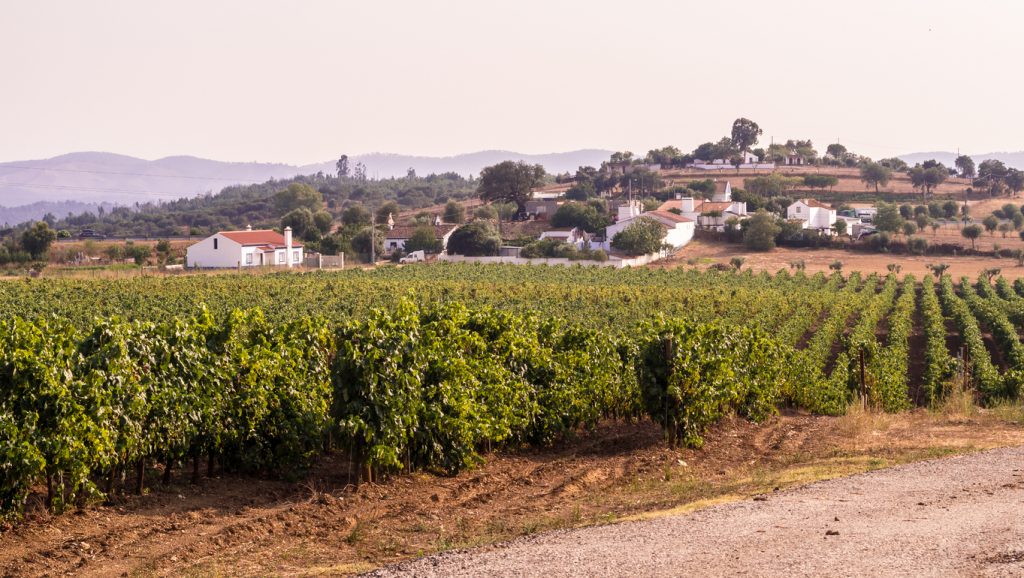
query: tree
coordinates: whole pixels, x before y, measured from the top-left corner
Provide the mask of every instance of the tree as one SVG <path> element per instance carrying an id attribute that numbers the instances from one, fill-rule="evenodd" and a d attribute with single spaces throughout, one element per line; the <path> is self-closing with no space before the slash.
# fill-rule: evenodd
<path id="1" fill-rule="evenodd" d="M 882 159 L 877 163 L 896 172 L 905 172 L 909 168 L 906 162 L 896 157 Z"/>
<path id="2" fill-rule="evenodd" d="M 914 219 L 918 229 L 923 231 L 930 223 L 930 219 L 928 215 L 923 213 L 919 213 L 915 215 Z"/>
<path id="3" fill-rule="evenodd" d="M 1004 180 L 1006 186 L 1012 193 L 1016 194 L 1024 190 L 1024 172 L 1014 168 L 1008 169 Z"/>
<path id="4" fill-rule="evenodd" d="M 868 163 L 863 166 L 860 171 L 861 176 L 861 180 L 869 186 L 874 186 L 877 194 L 880 186 L 886 186 L 890 180 L 892 175 L 892 170 L 878 163 Z"/>
<path id="5" fill-rule="evenodd" d="M 449 238 L 448 247 L 448 252 L 452 254 L 470 256 L 492 256 L 498 254 L 501 244 L 501 239 L 495 227 L 487 221 L 481 220 L 476 220 L 460 227 L 453 232 Z"/>
<path id="6" fill-rule="evenodd" d="M 841 236 L 847 233 L 848 224 L 846 220 L 842 219 L 838 219 L 834 224 L 834 228 L 837 235 Z"/>
<path id="7" fill-rule="evenodd" d="M 899 231 L 902 227 L 903 220 L 901 217 L 895 204 L 887 203 L 879 203 L 877 211 L 874 220 L 875 225 L 878 230 L 894 233 Z"/>
<path id="8" fill-rule="evenodd" d="M 778 173 L 772 173 L 770 175 L 744 179 L 744 189 L 748 192 L 761 196 L 770 197 L 781 195 L 789 188 L 799 185 L 803 180 L 797 177 L 786 177 Z M 715 187 L 712 181 L 710 186 Z M 690 187 L 693 188 L 692 182 Z M 713 193 L 714 189 L 710 192 Z"/>
<path id="9" fill-rule="evenodd" d="M 482 205 L 475 210 L 474 213 L 475 218 L 479 219 L 492 220 L 497 219 L 498 215 L 496 211 L 493 206 L 489 205 Z"/>
<path id="10" fill-rule="evenodd" d="M 950 200 L 943 203 L 942 208 L 944 218 L 949 219 L 954 219 L 959 211 L 959 205 L 954 201 Z"/>
<path id="11" fill-rule="evenodd" d="M 492 202 L 497 201 L 515 203 L 520 213 L 525 211 L 525 205 L 530 196 L 531 189 L 540 185 L 546 173 L 541 165 L 531 165 L 524 162 L 505 161 L 485 168 L 481 171 L 478 193 L 482 200 Z"/>
<path id="12" fill-rule="evenodd" d="M 323 196 L 318 190 L 307 184 L 301 183 L 292 183 L 284 190 L 277 192 L 274 198 L 278 214 L 283 215 L 300 208 L 306 208 L 313 212 L 318 211 L 322 208 L 323 202 Z"/>
<path id="13" fill-rule="evenodd" d="M 814 174 L 810 174 L 803 177 L 803 181 L 805 186 L 812 189 L 819 189 L 830 188 L 838 184 L 838 178 L 832 175 Z"/>
<path id="14" fill-rule="evenodd" d="M 465 218 L 465 210 L 461 203 L 459 203 L 453 200 L 449 200 L 446 205 L 443 216 L 444 222 L 454 224 L 460 224 L 464 222 Z"/>
<path id="15" fill-rule="evenodd" d="M 910 221 L 904 221 L 901 228 L 904 235 L 909 237 L 915 234 L 918 230 L 917 226 L 914 222 Z"/>
<path id="16" fill-rule="evenodd" d="M 320 233 L 321 237 L 330 233 L 333 226 L 333 217 L 329 212 L 321 210 L 313 214 L 313 221 L 315 226 Z"/>
<path id="17" fill-rule="evenodd" d="M 400 209 L 399 205 L 393 201 L 388 201 L 379 207 L 376 213 L 375 222 L 380 225 L 387 224 L 389 217 L 393 219 L 399 216 Z"/>
<path id="18" fill-rule="evenodd" d="M 422 250 L 428 253 L 437 253 L 441 251 L 441 241 L 437 239 L 434 227 L 429 225 L 417 227 L 413 232 L 405 243 L 404 248 L 407 253 L 411 253 L 415 251 Z"/>
<path id="19" fill-rule="evenodd" d="M 961 155 L 956 158 L 954 164 L 959 171 L 962 178 L 974 178 L 976 171 L 975 162 L 969 155 Z"/>
<path id="20" fill-rule="evenodd" d="M 336 163 L 337 174 L 339 178 L 344 178 L 348 177 L 349 173 L 349 159 L 346 154 L 341 155 Z"/>
<path id="21" fill-rule="evenodd" d="M 744 222 L 743 241 L 745 246 L 749 249 L 757 251 L 768 251 L 775 248 L 775 240 L 781 231 L 774 216 L 763 209 L 756 211 L 753 217 L 749 218 Z"/>
<path id="22" fill-rule="evenodd" d="M 758 143 L 758 138 L 763 132 L 756 122 L 745 118 L 739 118 L 734 121 L 732 128 L 731 136 L 732 144 L 742 152 L 746 152 L 754 145 Z"/>
<path id="23" fill-rule="evenodd" d="M 994 233 L 998 227 L 1000 220 L 994 215 L 989 215 L 983 219 L 982 223 L 986 231 L 987 231 L 994 236 Z"/>
<path id="24" fill-rule="evenodd" d="M 367 179 L 367 171 L 366 167 L 362 162 L 358 162 L 355 167 L 354 176 L 356 180 L 365 182 Z"/>
<path id="25" fill-rule="evenodd" d="M 611 241 L 611 247 L 632 256 L 654 253 L 660 251 L 664 246 L 664 239 L 667 233 L 663 225 L 655 219 L 642 216 L 636 219 L 622 230 L 615 234 Z"/>
<path id="26" fill-rule="evenodd" d="M 302 207 L 294 210 L 285 215 L 282 219 L 281 224 L 281 228 L 291 227 L 295 235 L 300 238 L 310 241 L 318 240 L 321 236 L 319 228 L 316 226 L 313 213 L 307 208 Z"/>
<path id="27" fill-rule="evenodd" d="M 1014 225 L 1010 222 L 1003 222 L 998 225 L 998 230 L 1002 233 L 1002 237 L 1005 239 L 1010 232 L 1014 230 Z"/>
<path id="28" fill-rule="evenodd" d="M 370 225 L 371 219 L 370 211 L 361 205 L 351 205 L 342 214 L 341 220 L 343 224 L 351 226 L 353 225 L 360 226 Z"/>
<path id="29" fill-rule="evenodd" d="M 379 256 L 383 254 L 383 239 L 384 235 L 379 231 L 375 231 L 373 227 L 369 226 L 365 226 L 357 233 L 352 238 L 350 242 L 352 249 L 369 262 L 372 256 Z"/>
<path id="30" fill-rule="evenodd" d="M 23 232 L 21 239 L 21 244 L 23 249 L 30 254 L 33 259 L 39 260 L 45 257 L 51 245 L 56 239 L 56 232 L 44 221 L 37 221 L 30 227 Z"/>
<path id="31" fill-rule="evenodd" d="M 979 238 L 982 233 L 982 227 L 976 224 L 965 226 L 961 231 L 962 236 L 966 238 L 971 240 L 973 250 L 975 247 L 975 241 Z"/>
<path id="32" fill-rule="evenodd" d="M 838 143 L 834 143 L 827 146 L 826 150 L 826 154 L 838 161 L 841 161 L 847 154 L 847 148 L 843 145 Z"/>
<path id="33" fill-rule="evenodd" d="M 568 228 L 577 227 L 594 234 L 608 225 L 607 219 L 592 205 L 578 202 L 568 202 L 559 207 L 551 217 L 551 225 L 557 228 Z"/>
<path id="34" fill-rule="evenodd" d="M 995 196 L 1001 193 L 1003 185 L 1008 173 L 1008 170 L 1004 163 L 995 159 L 990 159 L 981 162 L 978 168 L 978 177 L 975 182 L 979 186 L 987 187 L 991 196 Z"/>

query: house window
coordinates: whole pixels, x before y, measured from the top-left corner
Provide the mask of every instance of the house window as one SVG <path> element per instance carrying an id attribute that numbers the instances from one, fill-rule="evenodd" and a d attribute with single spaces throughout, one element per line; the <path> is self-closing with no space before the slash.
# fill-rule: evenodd
<path id="1" fill-rule="evenodd" d="M 795 212 L 799 214 L 800 212 L 801 214 L 801 208 L 802 207 L 798 206 L 795 208 Z"/>
<path id="2" fill-rule="evenodd" d="M 218 248 L 218 240 L 219 239 L 215 238 L 213 240 L 213 246 L 214 250 L 217 250 Z"/>
<path id="3" fill-rule="evenodd" d="M 285 261 L 285 254 L 284 252 L 280 252 L 277 254 L 278 258 L 278 263 L 282 263 L 282 265 Z"/>
<path id="4" fill-rule="evenodd" d="M 293 257 L 292 259 L 293 263 L 298 263 L 300 259 L 299 255 L 299 251 L 295 250 L 297 251 L 293 251 Z"/>
<path id="5" fill-rule="evenodd" d="M 252 265 L 253 261 L 253 257 L 252 253 L 248 253 L 247 255 L 246 253 L 246 264 L 248 265 Z"/>

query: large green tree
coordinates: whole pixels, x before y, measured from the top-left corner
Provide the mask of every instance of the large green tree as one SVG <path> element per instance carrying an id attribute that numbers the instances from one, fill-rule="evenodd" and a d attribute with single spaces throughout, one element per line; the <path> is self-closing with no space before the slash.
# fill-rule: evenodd
<path id="1" fill-rule="evenodd" d="M 955 166 L 959 171 L 961 178 L 974 178 L 976 171 L 975 161 L 969 155 L 959 155 L 955 161 Z"/>
<path id="2" fill-rule="evenodd" d="M 876 193 L 878 193 L 881 186 L 886 186 L 890 180 L 892 175 L 891 169 L 879 163 L 868 163 L 861 167 L 860 174 L 863 182 L 870 186 L 874 186 Z"/>
<path id="3" fill-rule="evenodd" d="M 743 241 L 745 246 L 749 249 L 757 251 L 768 251 L 775 248 L 775 240 L 781 231 L 775 216 L 762 209 L 743 223 Z"/>
<path id="4" fill-rule="evenodd" d="M 285 189 L 277 193 L 274 199 L 278 214 L 283 215 L 300 208 L 306 208 L 314 212 L 320 210 L 323 204 L 323 196 L 318 190 L 307 184 L 303 183 L 292 183 Z"/>
<path id="5" fill-rule="evenodd" d="M 747 151 L 758 142 L 758 138 L 763 132 L 756 122 L 745 118 L 737 118 L 732 125 L 731 138 L 732 142 L 737 149 L 742 152 Z"/>
<path id="6" fill-rule="evenodd" d="M 476 256 L 492 256 L 497 254 L 501 245 L 501 239 L 496 228 L 490 222 L 483 220 L 475 220 L 456 229 L 449 238 L 448 247 L 448 252 L 455 255 Z"/>
<path id="7" fill-rule="evenodd" d="M 22 234 L 21 241 L 22 248 L 31 255 L 33 259 L 41 259 L 45 257 L 52 243 L 56 240 L 57 234 L 45 221 L 37 221 Z"/>
<path id="8" fill-rule="evenodd" d="M 568 228 L 577 227 L 594 234 L 608 225 L 608 220 L 592 205 L 580 202 L 568 202 L 559 207 L 551 217 L 551 224 L 557 228 Z"/>
<path id="9" fill-rule="evenodd" d="M 655 219 L 646 217 L 639 217 L 622 230 L 615 234 L 611 241 L 611 247 L 632 256 L 654 253 L 664 248 L 664 239 L 667 233 L 665 227 Z"/>
<path id="10" fill-rule="evenodd" d="M 526 203 L 530 197 L 531 189 L 543 183 L 543 179 L 546 173 L 541 165 L 531 165 L 524 162 L 505 161 L 495 165 L 486 167 L 481 171 L 478 188 L 478 193 L 482 200 L 489 202 L 497 201 L 515 203 L 518 208 L 519 212 L 524 212 Z"/>
<path id="11" fill-rule="evenodd" d="M 438 253 L 441 249 L 441 242 L 436 236 L 436 232 L 433 226 L 418 226 L 406 241 L 404 246 L 405 252 L 410 253 L 415 251 L 422 250 L 428 253 Z"/>
<path id="12" fill-rule="evenodd" d="M 454 224 L 460 224 L 464 222 L 465 218 L 465 210 L 462 204 L 453 200 L 449 200 L 446 205 L 443 216 L 444 222 Z"/>

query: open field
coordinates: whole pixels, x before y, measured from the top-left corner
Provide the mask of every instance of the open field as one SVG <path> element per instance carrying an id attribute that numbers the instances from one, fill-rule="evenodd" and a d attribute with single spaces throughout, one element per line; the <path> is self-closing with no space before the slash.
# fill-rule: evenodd
<path id="1" fill-rule="evenodd" d="M 733 186 L 743 188 L 743 179 L 766 175 L 776 172 L 786 176 L 800 176 L 810 174 L 832 175 L 838 178 L 838 184 L 830 189 L 832 193 L 876 194 L 874 188 L 866 185 L 861 180 L 859 169 L 851 168 L 807 166 L 803 167 L 779 167 L 774 170 L 741 170 L 705 171 L 690 169 L 662 170 L 661 175 L 668 186 L 711 178 L 731 181 Z M 921 192 L 914 189 L 908 176 L 904 173 L 894 173 L 892 179 L 887 186 L 879 188 L 879 193 L 892 193 L 907 197 L 907 202 L 921 202 L 922 198 Z M 933 196 L 948 197 L 962 200 L 965 190 L 972 185 L 969 180 L 951 177 L 933 191 Z M 823 191 L 808 192 L 806 196 L 821 195 Z M 797 189 L 806 190 L 802 186 Z"/>
<path id="2" fill-rule="evenodd" d="M 889 264 L 899 264 L 903 274 L 912 274 L 918 278 L 932 274 L 927 265 L 938 263 L 945 263 L 951 265 L 947 273 L 956 278 L 963 276 L 975 278 L 984 270 L 992 268 L 1001 268 L 1001 274 L 1009 279 L 1024 278 L 1024 267 L 1019 267 L 1015 259 L 984 256 L 923 256 L 850 251 L 841 249 L 778 248 L 769 252 L 748 252 L 742 245 L 695 240 L 677 255 L 650 265 L 657 268 L 706 267 L 715 264 L 728 265 L 733 257 L 744 258 L 743 267 L 758 271 L 774 272 L 791 268 L 791 263 L 802 261 L 808 273 L 831 273 L 829 266 L 836 261 L 842 262 L 844 272 L 857 271 L 867 274 L 887 275 Z M 1018 244 L 999 244 L 1005 248 L 1015 248 L 1022 245 Z M 979 250 L 983 246 L 979 240 Z"/>
<path id="3" fill-rule="evenodd" d="M 892 416 L 857 413 L 837 418 L 787 414 L 758 425 L 731 419 L 716 427 L 705 448 L 673 451 L 667 448 L 653 424 L 605 423 L 592 433 L 555 449 L 491 454 L 480 468 L 448 478 L 424 473 L 398 476 L 383 483 L 347 486 L 346 464 L 327 459 L 300 484 L 221 476 L 193 487 L 179 477 L 142 498 L 126 497 L 75 515 L 52 517 L 39 511 L 17 529 L 0 534 L 0 573 L 16 577 L 72 573 L 81 576 L 122 575 L 345 575 L 435 552 L 482 545 L 549 530 L 655 517 L 742 499 L 811 482 L 928 458 L 1024 443 L 1024 431 L 1018 414 L 916 412 Z"/>

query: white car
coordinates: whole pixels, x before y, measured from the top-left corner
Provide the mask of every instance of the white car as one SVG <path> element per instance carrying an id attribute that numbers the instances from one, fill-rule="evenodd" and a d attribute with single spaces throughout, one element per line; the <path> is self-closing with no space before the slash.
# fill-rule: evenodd
<path id="1" fill-rule="evenodd" d="M 415 251 L 403 257 L 399 261 L 399 263 L 404 264 L 412 263 L 421 262 L 425 261 L 425 252 L 421 250 Z"/>

